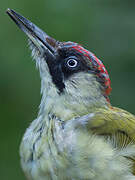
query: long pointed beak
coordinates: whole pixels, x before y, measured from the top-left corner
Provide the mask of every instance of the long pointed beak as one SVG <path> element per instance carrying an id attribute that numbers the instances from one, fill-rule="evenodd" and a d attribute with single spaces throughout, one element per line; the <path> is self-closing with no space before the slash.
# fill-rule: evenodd
<path id="1" fill-rule="evenodd" d="M 39 50 L 40 52 L 44 51 L 45 55 L 53 56 L 52 57 L 54 60 L 55 58 L 54 54 L 56 49 L 56 48 L 58 44 L 58 41 L 57 41 L 49 36 L 34 24 L 25 18 L 14 11 L 15 10 L 8 9 L 6 12 L 17 25 L 28 37 L 34 44 Z"/>

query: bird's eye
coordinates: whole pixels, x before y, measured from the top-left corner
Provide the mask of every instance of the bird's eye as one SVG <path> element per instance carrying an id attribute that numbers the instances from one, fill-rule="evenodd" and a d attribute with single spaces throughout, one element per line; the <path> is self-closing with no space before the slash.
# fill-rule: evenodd
<path id="1" fill-rule="evenodd" d="M 73 68 L 77 66 L 78 62 L 76 59 L 70 58 L 72 59 L 68 59 L 67 61 L 67 65 L 71 68 Z"/>

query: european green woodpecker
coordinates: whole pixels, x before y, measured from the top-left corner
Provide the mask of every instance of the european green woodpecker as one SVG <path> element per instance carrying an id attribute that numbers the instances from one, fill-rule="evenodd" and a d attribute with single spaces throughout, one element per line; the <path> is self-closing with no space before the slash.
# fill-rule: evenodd
<path id="1" fill-rule="evenodd" d="M 133 175 L 134 169 L 135 143 L 135 116 L 126 111 L 111 106 L 108 96 L 111 90 L 109 75 L 102 62 L 92 53 L 76 43 L 70 42 L 63 42 L 57 41 L 48 35 L 28 20 L 11 9 L 7 9 L 7 13 L 19 27 L 28 37 L 30 47 L 32 51 L 32 55 L 36 61 L 40 73 L 41 81 L 41 90 L 42 96 L 39 113 L 37 117 L 26 131 L 22 140 L 20 148 L 21 164 L 26 176 L 29 180 L 135 180 L 135 176 Z"/>

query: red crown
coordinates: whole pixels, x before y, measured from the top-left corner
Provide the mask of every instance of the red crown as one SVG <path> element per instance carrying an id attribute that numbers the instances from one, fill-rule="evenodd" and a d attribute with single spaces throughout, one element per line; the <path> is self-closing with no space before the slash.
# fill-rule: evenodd
<path id="1" fill-rule="evenodd" d="M 108 96 L 110 93 L 112 89 L 111 86 L 111 82 L 107 71 L 105 67 L 101 61 L 102 60 L 100 60 L 92 53 L 76 43 L 70 42 L 65 42 L 67 43 L 63 43 L 68 47 L 74 49 L 85 56 L 90 60 L 92 68 L 95 69 L 96 73 L 97 71 L 96 75 L 101 79 L 102 79 L 104 87 L 105 87 L 105 96 Z"/>

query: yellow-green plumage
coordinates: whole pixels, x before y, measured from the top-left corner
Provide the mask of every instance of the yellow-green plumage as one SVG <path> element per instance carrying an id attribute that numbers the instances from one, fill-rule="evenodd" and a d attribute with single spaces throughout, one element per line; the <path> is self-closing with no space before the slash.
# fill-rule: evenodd
<path id="1" fill-rule="evenodd" d="M 101 108 L 97 109 L 94 113 L 95 115 L 89 122 L 88 128 L 89 128 L 94 132 L 97 134 L 101 134 L 105 135 L 110 134 L 121 133 L 128 137 L 129 138 L 134 142 L 135 138 L 135 116 L 128 112 L 122 109 L 114 107 L 111 107 L 107 109 L 103 109 Z"/>
<path id="2" fill-rule="evenodd" d="M 92 130 L 92 132 L 99 135 L 103 135 L 105 137 L 109 137 L 113 139 L 114 136 L 115 140 L 115 145 L 116 143 L 117 147 L 122 148 L 126 147 L 128 145 L 135 144 L 135 116 L 128 112 L 122 109 L 114 107 L 110 107 L 109 109 L 97 109 L 97 111 L 93 114 L 95 114 L 88 123 L 88 124 L 87 128 L 91 130 Z M 135 161 L 134 157 L 131 157 L 133 161 Z M 135 168 L 134 166 L 133 171 L 135 174 Z"/>
<path id="3" fill-rule="evenodd" d="M 26 176 L 30 180 L 135 180 L 133 173 L 135 169 L 135 116 L 119 108 L 112 107 L 108 101 L 108 95 L 111 89 L 109 76 L 102 62 L 93 54 L 76 43 L 68 42 L 65 43 L 59 42 L 49 36 L 32 23 L 12 10 L 9 9 L 7 12 L 16 23 L 26 34 L 30 40 L 30 46 L 32 50 L 32 54 L 35 59 L 40 72 L 41 80 L 41 86 L 42 98 L 39 113 L 37 119 L 33 121 L 25 133 L 20 146 L 21 164 Z"/>
<path id="4" fill-rule="evenodd" d="M 133 164 L 132 162 L 135 149 L 134 144 L 134 139 L 135 117 L 131 114 L 121 109 L 117 108 L 99 108 L 92 113 L 88 114 L 84 116 L 69 120 L 64 123 L 64 130 L 62 130 L 63 122 L 55 119 L 57 117 L 50 116 L 50 122 L 47 128 L 46 119 L 39 117 L 35 120 L 27 130 L 25 134 L 20 148 L 21 152 L 22 162 L 22 166 L 25 172 L 29 179 L 40 180 L 46 179 L 50 180 L 51 179 L 66 180 L 77 179 L 108 180 L 109 177 L 111 180 L 114 178 L 118 180 L 130 178 L 129 167 L 132 171 Z M 117 174 L 117 169 L 120 170 Z M 112 165 L 114 167 L 111 169 Z"/>

